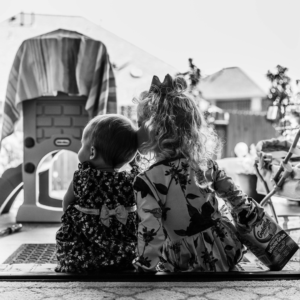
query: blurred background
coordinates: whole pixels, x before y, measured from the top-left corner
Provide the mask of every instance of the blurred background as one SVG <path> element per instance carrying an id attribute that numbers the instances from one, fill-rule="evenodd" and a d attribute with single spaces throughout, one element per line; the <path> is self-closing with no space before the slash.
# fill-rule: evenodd
<path id="1" fill-rule="evenodd" d="M 174 76 L 183 76 L 189 81 L 189 92 L 195 99 L 209 122 L 217 131 L 224 142 L 223 150 L 217 158 L 221 160 L 221 165 L 230 172 L 235 171 L 231 175 L 242 182 L 256 179 L 253 164 L 256 154 L 255 145 L 262 140 L 276 138 L 293 139 L 295 131 L 298 127 L 300 114 L 298 109 L 300 80 L 300 30 L 298 13 L 300 6 L 298 0 L 265 0 L 261 1 L 249 0 L 213 0 L 209 1 L 195 0 L 178 1 L 98 0 L 73 1 L 69 0 L 0 0 L 0 120 L 2 124 L 4 106 L 10 72 L 18 49 L 25 40 L 59 29 L 74 31 L 105 43 L 115 77 L 117 98 L 117 111 L 136 121 L 136 109 L 131 100 L 141 92 L 148 89 L 153 75 L 158 75 L 162 81 L 163 76 L 168 73 Z M 77 163 L 75 153 L 68 151 L 62 151 L 57 155 L 43 161 L 51 170 L 50 182 L 52 196 L 59 190 L 64 192 L 69 182 Z M 7 169 L 16 167 L 23 163 L 23 123 L 22 118 L 15 125 L 14 133 L 2 140 L 0 163 L 0 175 Z"/>

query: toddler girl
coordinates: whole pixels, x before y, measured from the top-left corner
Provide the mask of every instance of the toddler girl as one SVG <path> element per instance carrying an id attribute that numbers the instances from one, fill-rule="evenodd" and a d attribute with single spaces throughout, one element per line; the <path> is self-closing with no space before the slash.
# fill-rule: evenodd
<path id="1" fill-rule="evenodd" d="M 231 211 L 235 224 L 243 229 L 248 229 L 261 219 L 264 213 L 262 208 L 239 189 L 229 177 L 221 170 L 213 159 L 218 150 L 218 138 L 214 131 L 208 127 L 195 102 L 185 92 L 187 85 L 183 78 L 173 78 L 168 74 L 162 84 L 155 75 L 149 92 L 142 93 L 138 102 L 138 123 L 140 127 L 138 134 L 139 151 L 143 154 L 151 155 L 156 162 L 136 177 L 134 185 L 139 216 L 137 257 L 134 261 L 135 267 L 140 270 L 149 271 L 226 271 L 235 270 L 235 266 L 241 259 L 245 251 L 244 247 L 236 236 L 236 229 L 230 221 L 219 212 L 216 195 L 224 199 Z"/>
<path id="2" fill-rule="evenodd" d="M 56 235 L 58 264 L 56 272 L 82 272 L 96 270 L 113 270 L 124 269 L 132 267 L 132 262 L 136 245 L 136 208 L 132 185 L 133 180 L 137 173 L 137 169 L 134 165 L 130 172 L 118 170 L 135 157 L 137 150 L 137 137 L 136 130 L 130 120 L 120 115 L 111 114 L 96 116 L 88 123 L 83 132 L 81 149 L 77 152 L 80 163 L 68 190 L 63 200 L 64 215 L 62 217 L 62 224 Z"/>

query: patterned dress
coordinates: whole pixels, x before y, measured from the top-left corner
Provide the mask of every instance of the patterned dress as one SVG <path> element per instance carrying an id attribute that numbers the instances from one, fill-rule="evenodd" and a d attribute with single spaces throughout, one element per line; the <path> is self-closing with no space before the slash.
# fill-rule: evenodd
<path id="1" fill-rule="evenodd" d="M 74 174 L 73 183 L 75 198 L 77 199 L 70 204 L 62 217 L 62 224 L 56 235 L 57 253 L 58 265 L 56 269 L 57 272 L 74 272 L 78 273 L 90 271 L 102 270 L 115 270 L 132 268 L 132 261 L 135 256 L 135 250 L 137 242 L 137 223 L 136 212 L 129 212 L 126 224 L 125 225 L 118 221 L 114 215 L 109 218 L 109 227 L 105 226 L 100 220 L 100 216 L 88 214 L 79 211 L 75 206 L 91 209 L 101 209 L 104 204 L 110 210 L 116 208 L 121 205 L 125 207 L 135 207 L 135 201 L 132 185 L 134 178 L 138 173 L 138 169 L 134 166 L 130 172 L 103 172 L 94 168 L 88 163 L 79 164 L 79 168 Z"/>
<path id="2" fill-rule="evenodd" d="M 264 213 L 262 208 L 254 201 L 246 196 L 223 171 L 218 168 L 216 162 L 210 161 L 208 169 L 205 173 L 201 171 L 196 172 L 190 167 L 185 158 L 177 158 L 173 160 L 164 160 L 153 165 L 146 171 L 137 176 L 134 185 L 139 217 L 137 257 L 134 261 L 135 267 L 141 271 L 222 271 L 235 270 L 235 265 L 241 260 L 246 249 L 237 237 L 236 228 L 219 210 L 216 195 L 224 199 L 237 226 L 243 229 L 248 229 L 261 219 Z M 199 183 L 209 182 L 208 186 L 201 188 L 196 183 L 195 177 Z"/>

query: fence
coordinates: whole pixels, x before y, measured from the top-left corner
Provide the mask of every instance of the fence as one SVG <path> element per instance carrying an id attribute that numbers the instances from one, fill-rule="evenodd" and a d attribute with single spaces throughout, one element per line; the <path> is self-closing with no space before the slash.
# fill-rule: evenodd
<path id="1" fill-rule="evenodd" d="M 252 144 L 257 144 L 260 140 L 269 139 L 279 136 L 274 128 L 265 118 L 265 113 L 259 113 L 240 111 L 230 111 L 230 117 L 228 125 L 220 126 L 216 126 L 216 129 L 219 134 L 225 141 L 223 150 L 222 157 L 235 157 L 234 150 L 235 145 L 239 142 L 245 142 L 249 146 Z"/>

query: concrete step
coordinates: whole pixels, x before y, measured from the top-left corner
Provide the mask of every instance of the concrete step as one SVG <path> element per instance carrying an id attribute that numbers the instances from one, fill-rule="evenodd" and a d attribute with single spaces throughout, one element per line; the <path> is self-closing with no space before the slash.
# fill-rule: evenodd
<path id="1" fill-rule="evenodd" d="M 55 264 L 0 264 L 0 281 L 5 280 L 14 281 L 18 280 L 23 281 L 37 280 L 50 281 L 84 281 L 117 282 L 144 282 L 148 281 L 163 282 L 177 282 L 181 281 L 192 282 L 206 281 L 204 282 L 215 281 L 242 280 L 264 280 L 299 279 L 300 274 L 300 270 L 285 269 L 277 272 L 259 269 L 253 264 L 253 263 L 249 263 L 247 268 L 244 264 L 245 270 L 243 271 L 227 272 L 197 272 L 175 273 L 142 273 L 131 271 L 83 274 L 59 273 L 54 272 Z"/>

